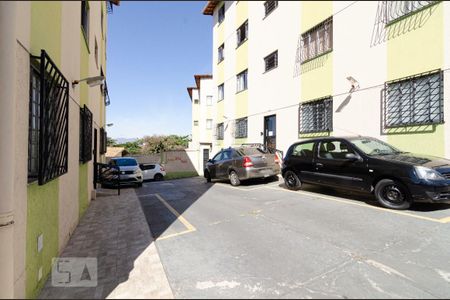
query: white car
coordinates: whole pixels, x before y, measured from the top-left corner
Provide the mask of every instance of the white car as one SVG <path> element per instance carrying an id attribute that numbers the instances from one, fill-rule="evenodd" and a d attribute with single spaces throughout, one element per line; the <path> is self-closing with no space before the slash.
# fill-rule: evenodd
<path id="1" fill-rule="evenodd" d="M 163 180 L 166 175 L 166 171 L 165 171 L 164 167 L 159 164 L 140 164 L 140 168 L 142 171 L 144 181 L 145 180 L 154 180 L 158 181 Z"/>

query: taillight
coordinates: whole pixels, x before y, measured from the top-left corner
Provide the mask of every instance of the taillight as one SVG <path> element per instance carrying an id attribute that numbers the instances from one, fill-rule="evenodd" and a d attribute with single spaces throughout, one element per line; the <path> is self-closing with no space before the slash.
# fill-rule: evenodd
<path id="1" fill-rule="evenodd" d="M 245 156 L 243 159 L 243 167 L 253 167 L 253 163 L 251 159 L 250 158 L 250 157 Z"/>
<path id="2" fill-rule="evenodd" d="M 160 169 L 161 171 L 165 171 L 165 168 L 161 166 Z"/>
<path id="3" fill-rule="evenodd" d="M 280 163 L 280 160 L 277 154 L 275 154 L 274 161 L 277 165 L 278 164 Z"/>

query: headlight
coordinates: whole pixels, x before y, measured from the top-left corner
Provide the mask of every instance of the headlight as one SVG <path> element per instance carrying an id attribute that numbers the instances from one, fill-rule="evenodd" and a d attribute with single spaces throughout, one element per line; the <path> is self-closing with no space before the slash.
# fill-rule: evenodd
<path id="1" fill-rule="evenodd" d="M 421 166 L 415 166 L 415 171 L 417 175 L 420 179 L 429 180 L 445 180 L 445 178 L 438 172 L 432 169 Z"/>

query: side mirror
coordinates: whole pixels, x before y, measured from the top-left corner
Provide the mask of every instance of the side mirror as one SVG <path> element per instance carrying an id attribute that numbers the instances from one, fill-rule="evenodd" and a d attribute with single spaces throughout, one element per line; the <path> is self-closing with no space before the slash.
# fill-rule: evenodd
<path id="1" fill-rule="evenodd" d="M 214 160 L 212 159 L 210 159 L 206 162 L 210 163 L 214 163 Z"/>
<path id="2" fill-rule="evenodd" d="M 345 155 L 345 159 L 351 161 L 355 161 L 359 160 L 359 157 L 357 156 L 353 153 L 348 153 Z"/>

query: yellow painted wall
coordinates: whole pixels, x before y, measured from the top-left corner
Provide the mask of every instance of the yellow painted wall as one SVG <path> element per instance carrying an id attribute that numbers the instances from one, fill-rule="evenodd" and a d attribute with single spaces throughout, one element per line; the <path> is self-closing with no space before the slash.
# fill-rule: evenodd
<path id="1" fill-rule="evenodd" d="M 236 3 L 236 25 L 237 25 L 236 29 L 245 22 L 248 18 L 248 1 L 240 1 Z"/>
<path id="2" fill-rule="evenodd" d="M 331 52 L 319 56 L 301 65 L 301 73 L 300 77 L 301 83 L 301 101 L 307 101 L 327 96 L 333 94 L 333 56 Z M 331 1 L 325 1 L 321 2 L 313 1 L 302 2 L 301 11 L 301 32 L 304 33 L 314 26 L 320 23 L 332 15 L 333 11 L 333 5 Z"/>
<path id="3" fill-rule="evenodd" d="M 441 2 L 387 26 L 388 36 L 392 37 L 387 41 L 388 80 L 393 80 L 441 68 L 444 66 L 444 15 L 443 7 L 444 3 Z M 388 132 L 388 142 L 405 151 L 429 154 L 439 156 L 445 156 L 445 136 L 444 125 L 430 125 L 428 126 L 414 126 L 391 129 Z M 412 24 L 421 24 L 415 28 L 411 28 Z M 418 19 L 420 22 L 416 23 Z"/>
<path id="4" fill-rule="evenodd" d="M 225 113 L 224 106 L 224 100 L 223 100 L 217 103 L 217 114 L 216 123 L 220 123 L 224 121 L 224 117 L 223 117 Z"/>
<path id="5" fill-rule="evenodd" d="M 237 93 L 235 99 L 236 102 L 235 109 L 236 107 L 235 116 L 236 119 L 240 118 L 245 117 L 248 115 L 248 90 L 244 90 L 244 91 Z"/>
<path id="6" fill-rule="evenodd" d="M 224 70 L 225 66 L 225 62 L 226 58 L 223 60 L 218 64 L 217 63 L 216 75 L 217 73 L 215 82 L 220 83 L 217 85 L 219 85 L 225 81 L 225 72 Z"/>
<path id="7" fill-rule="evenodd" d="M 248 116 L 248 102 L 249 94 L 248 90 L 244 90 L 235 94 L 234 100 L 235 100 L 235 114 L 232 118 L 236 119 Z M 236 64 L 235 73 L 236 75 L 247 69 L 248 69 L 249 62 L 248 42 L 247 40 L 236 49 Z M 248 18 L 248 1 L 239 1 L 236 5 L 236 29 L 240 27 Z M 246 139 L 235 139 L 234 144 L 240 144 L 244 143 Z M 249 21 L 249 29 L 251 25 Z M 249 34 L 249 39 L 251 39 Z"/>
<path id="8" fill-rule="evenodd" d="M 236 50 L 236 74 L 237 74 L 244 70 L 248 68 L 248 41 L 245 41 L 244 43 L 239 46 Z"/>

